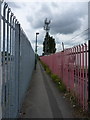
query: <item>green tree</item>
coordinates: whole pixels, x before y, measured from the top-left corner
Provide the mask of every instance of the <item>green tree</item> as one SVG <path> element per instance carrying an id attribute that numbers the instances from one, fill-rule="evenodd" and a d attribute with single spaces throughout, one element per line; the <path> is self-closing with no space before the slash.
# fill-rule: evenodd
<path id="1" fill-rule="evenodd" d="M 44 37 L 43 48 L 43 53 L 44 51 L 43 55 L 52 54 L 50 53 L 55 53 L 56 51 L 55 45 L 56 46 L 55 40 L 52 36 L 51 38 L 50 36 L 47 31 L 45 38 Z"/>

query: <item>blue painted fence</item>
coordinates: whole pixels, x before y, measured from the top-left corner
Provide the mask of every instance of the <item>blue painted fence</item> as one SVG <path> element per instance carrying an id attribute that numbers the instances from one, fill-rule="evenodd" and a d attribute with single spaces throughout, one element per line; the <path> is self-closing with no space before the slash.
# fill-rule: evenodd
<path id="1" fill-rule="evenodd" d="M 31 45 L 28 39 L 20 25 L 18 21 L 12 12 L 7 3 L 1 3 L 0 1 L 0 118 L 17 118 L 19 114 L 20 110 L 22 104 L 28 87 L 30 83 L 31 78 L 34 67 L 35 59 L 35 55 Z"/>

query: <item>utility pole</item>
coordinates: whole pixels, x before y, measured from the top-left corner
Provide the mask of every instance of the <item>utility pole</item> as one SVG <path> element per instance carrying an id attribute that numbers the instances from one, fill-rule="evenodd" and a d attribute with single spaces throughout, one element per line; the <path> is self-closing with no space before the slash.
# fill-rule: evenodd
<path id="1" fill-rule="evenodd" d="M 39 35 L 39 33 L 36 33 L 36 40 L 35 51 L 35 70 L 36 70 L 37 58 L 37 35 Z"/>
<path id="2" fill-rule="evenodd" d="M 63 51 L 64 53 L 64 43 L 62 41 L 62 45 Z"/>

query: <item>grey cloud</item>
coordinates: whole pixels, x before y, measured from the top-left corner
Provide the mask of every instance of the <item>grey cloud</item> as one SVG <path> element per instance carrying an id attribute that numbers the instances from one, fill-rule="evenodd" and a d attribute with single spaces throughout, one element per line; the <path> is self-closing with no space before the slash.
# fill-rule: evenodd
<path id="1" fill-rule="evenodd" d="M 86 3 L 80 2 L 82 3 L 77 2 L 79 3 L 67 3 L 69 4 L 65 3 L 66 4 L 62 3 L 62 4 L 52 2 L 51 4 L 41 4 L 40 8 L 36 13 L 35 12 L 33 16 L 28 16 L 27 19 L 30 24 L 33 28 L 34 29 L 36 29 L 43 28 L 44 22 L 44 20 L 47 16 L 47 18 L 52 19 L 51 28 L 51 32 L 54 34 L 59 34 L 57 33 L 66 34 L 70 34 L 78 30 L 78 28 L 79 30 L 82 24 L 81 23 L 81 19 L 80 21 L 81 17 L 83 20 L 86 14 L 87 16 L 88 12 L 88 4 Z M 54 10 L 54 6 L 56 10 L 57 9 L 58 12 L 55 13 Z M 51 10 L 51 7 L 53 7 L 53 10 Z"/>
<path id="2" fill-rule="evenodd" d="M 36 18 L 34 18 L 29 16 L 28 15 L 27 20 L 33 28 L 33 29 L 37 29 L 38 27 L 38 29 L 43 27 L 43 23 L 42 19 L 39 19 L 36 15 Z"/>
<path id="3" fill-rule="evenodd" d="M 52 2 L 51 5 L 56 8 L 59 6 L 55 3 L 57 2 Z"/>
<path id="4" fill-rule="evenodd" d="M 63 12 L 62 10 L 62 14 L 59 15 L 58 13 L 57 17 L 54 17 L 52 21 L 53 21 L 51 25 L 51 30 L 53 34 L 59 33 L 64 34 L 70 34 L 74 32 L 80 28 L 81 26 L 81 19 L 80 21 L 81 17 L 83 20 L 84 18 L 87 13 L 87 7 L 88 7 L 86 3 L 78 3 L 77 5 L 79 6 L 76 6 L 76 4 L 73 4 L 73 6 L 72 6 L 63 13 Z"/>
<path id="5" fill-rule="evenodd" d="M 43 43 L 43 38 L 38 38 L 38 43 L 37 41 L 38 45 L 42 45 Z M 36 41 L 37 40 L 32 40 L 33 45 Z"/>
<path id="6" fill-rule="evenodd" d="M 41 39 L 38 39 L 38 44 L 40 45 L 41 44 L 42 46 L 43 42 L 43 38 L 39 38 Z"/>
<path id="7" fill-rule="evenodd" d="M 10 7 L 13 8 L 21 8 L 18 4 L 18 3 L 11 2 L 7 2 Z"/>
<path id="8" fill-rule="evenodd" d="M 31 25 L 34 29 L 36 29 L 43 28 L 44 24 L 44 21 L 46 17 L 50 19 L 51 19 L 52 15 L 52 13 L 49 6 L 47 5 L 49 4 L 41 4 L 41 6 L 39 10 L 38 12 L 37 10 L 36 14 L 35 12 L 33 16 L 27 16 L 27 20 Z"/>
<path id="9" fill-rule="evenodd" d="M 66 20 L 65 18 L 61 19 L 59 19 L 53 22 L 51 26 L 51 29 L 52 33 L 56 34 L 57 33 L 66 34 L 70 34 L 79 29 L 81 25 L 81 23 L 79 19 L 75 17 L 74 19 L 72 18 L 73 16 L 70 18 L 67 16 Z"/>
<path id="10" fill-rule="evenodd" d="M 47 4 L 42 4 L 41 7 L 40 11 L 43 13 L 51 13 L 50 6 Z"/>

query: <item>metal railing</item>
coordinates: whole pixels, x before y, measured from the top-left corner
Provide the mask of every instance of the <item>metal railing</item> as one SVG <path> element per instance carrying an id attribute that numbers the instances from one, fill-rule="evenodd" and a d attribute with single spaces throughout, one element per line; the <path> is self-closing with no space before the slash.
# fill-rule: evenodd
<path id="1" fill-rule="evenodd" d="M 1 7 L 0 14 L 0 88 L 1 86 L 0 90 L 1 104 L 0 103 L 2 110 L 1 108 L 2 113 L 2 115 L 1 113 L 2 118 L 16 118 L 18 115 L 20 111 L 21 106 L 25 95 L 26 90 L 27 90 L 34 67 L 34 63 L 35 57 L 34 52 L 29 41 L 21 27 L 18 21 L 12 12 L 7 3 L 0 3 L 0 9 Z"/>
<path id="2" fill-rule="evenodd" d="M 82 106 L 83 110 L 88 110 L 88 61 L 89 63 L 88 58 L 88 46 L 85 42 L 85 44 L 79 45 L 65 50 L 61 52 L 58 52 L 58 53 L 47 56 L 40 57 L 42 58 L 40 59 L 46 64 L 47 64 L 53 73 L 59 76 L 65 85 L 68 91 L 72 92 L 76 97 L 78 99 L 78 103 Z"/>

